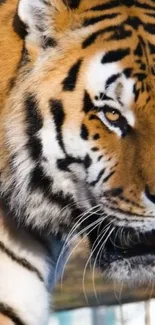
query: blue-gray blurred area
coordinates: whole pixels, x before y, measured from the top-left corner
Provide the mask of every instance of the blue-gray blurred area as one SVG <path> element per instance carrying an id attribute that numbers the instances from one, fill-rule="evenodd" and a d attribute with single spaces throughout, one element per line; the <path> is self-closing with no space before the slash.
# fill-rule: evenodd
<path id="1" fill-rule="evenodd" d="M 52 315 L 49 325 L 155 325 L 155 300 L 150 300 L 145 302 L 133 303 L 117 306 L 109 307 L 87 308 L 80 309 L 62 312 L 58 312 Z"/>
<path id="2" fill-rule="evenodd" d="M 49 325 L 95 325 L 108 325 L 106 324 L 115 325 L 116 323 L 116 318 L 115 311 L 114 309 L 110 309 L 106 311 L 104 308 L 94 309 L 89 309 L 84 308 L 86 309 L 82 309 L 64 312 L 59 312 L 54 314 L 51 318 L 50 324 Z"/>

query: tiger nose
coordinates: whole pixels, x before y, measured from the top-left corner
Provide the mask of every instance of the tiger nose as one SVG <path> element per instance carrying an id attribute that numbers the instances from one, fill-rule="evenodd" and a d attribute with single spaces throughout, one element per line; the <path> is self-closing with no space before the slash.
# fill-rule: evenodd
<path id="1" fill-rule="evenodd" d="M 153 194 L 150 189 L 149 186 L 146 186 L 145 189 L 145 194 L 148 199 L 153 203 L 155 204 L 155 193 Z"/>

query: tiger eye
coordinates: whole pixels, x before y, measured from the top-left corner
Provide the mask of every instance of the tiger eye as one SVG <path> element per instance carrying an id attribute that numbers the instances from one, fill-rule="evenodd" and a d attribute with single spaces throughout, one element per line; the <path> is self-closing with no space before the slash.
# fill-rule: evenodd
<path id="1" fill-rule="evenodd" d="M 107 119 L 108 120 L 114 122 L 118 121 L 120 119 L 120 115 L 119 112 L 118 112 L 114 110 L 113 111 L 109 111 L 105 112 L 105 116 Z"/>

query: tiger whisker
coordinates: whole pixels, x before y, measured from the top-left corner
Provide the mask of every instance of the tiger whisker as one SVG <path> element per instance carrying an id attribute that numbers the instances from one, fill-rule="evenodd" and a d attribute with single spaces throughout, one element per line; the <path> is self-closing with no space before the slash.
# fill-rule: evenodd
<path id="1" fill-rule="evenodd" d="M 101 247 L 100 250 L 99 255 L 100 253 L 99 258 L 99 266 L 101 263 L 101 258 L 105 245 Z M 113 221 L 109 222 L 110 227 L 112 223 L 112 222 Z M 114 232 L 115 227 L 111 228 L 113 229 Z M 109 237 L 108 236 L 108 238 L 109 238 Z"/>
<path id="2" fill-rule="evenodd" d="M 155 283 L 152 278 L 151 281 L 151 285 L 152 283 L 151 287 L 152 286 L 149 297 L 149 300 L 151 300 L 153 296 L 153 294 Z"/>
<path id="3" fill-rule="evenodd" d="M 118 227 L 116 234 L 115 232 L 114 242 L 111 238 L 111 241 L 114 246 L 115 249 L 115 247 L 121 249 L 122 249 L 122 247 L 116 244 L 116 240 L 118 236 L 119 230 L 120 230 Z"/>
<path id="4" fill-rule="evenodd" d="M 62 272 L 61 281 L 61 288 L 62 286 L 62 281 L 64 274 L 66 266 L 71 256 L 76 249 L 83 240 L 88 236 L 91 231 L 95 229 L 98 225 L 100 221 L 100 220 L 101 219 L 97 220 L 93 223 L 86 227 L 77 234 L 80 235 L 84 233 L 89 229 L 94 226 L 94 227 L 93 229 L 92 228 L 90 232 L 86 233 L 80 241 L 72 250 L 67 258 L 67 260 L 65 262 L 64 267 Z"/>
<path id="5" fill-rule="evenodd" d="M 81 203 L 85 202 L 94 201 L 94 196 L 93 198 L 91 197 L 92 198 L 87 197 L 89 198 L 79 200 L 75 202 L 70 203 L 64 206 L 60 211 L 61 214 L 66 208 L 71 208 L 75 206 L 77 206 Z M 93 208 L 95 207 L 90 207 Z"/>
<path id="6" fill-rule="evenodd" d="M 113 231 L 113 230 L 112 228 L 108 235 L 104 242 L 103 241 L 103 245 L 100 248 L 95 259 L 92 272 L 93 289 L 96 299 L 98 302 L 99 303 L 98 295 L 97 294 L 95 284 L 95 271 L 97 263 L 97 259 L 100 254 L 101 250 L 102 252 L 104 248 L 102 247 L 105 247 L 105 244 L 108 239 Z M 110 229 L 110 225 L 103 234 L 101 239 L 100 242 L 101 242 Z M 95 250 L 97 248 L 96 246 Z"/>
<path id="7" fill-rule="evenodd" d="M 88 258 L 86 263 L 85 266 L 83 274 L 83 290 L 86 301 L 87 301 L 86 293 L 85 288 L 85 276 L 87 268 L 92 256 L 93 256 L 94 253 L 99 244 L 100 244 L 101 240 L 99 242 L 95 248 L 93 250 L 93 248 L 95 244 L 98 239 L 99 238 L 97 238 L 92 248 L 92 252 L 90 253 L 89 258 Z M 107 224 L 104 230 L 109 226 Z M 102 235 L 101 233 L 100 237 Z M 107 215 L 106 217 L 108 217 Z"/>
<path id="8" fill-rule="evenodd" d="M 98 240 L 102 235 L 107 228 L 107 227 L 111 225 L 113 221 L 111 219 L 110 222 L 107 223 L 104 227 L 101 232 L 97 237 L 92 247 L 92 251 L 93 250 L 95 245 L 96 245 L 96 243 Z M 106 215 L 106 217 L 103 221 L 109 217 L 111 215 L 107 214 L 109 215 Z M 99 227 L 101 227 L 102 223 L 101 222 Z"/>
<path id="9" fill-rule="evenodd" d="M 85 266 L 85 268 L 83 274 L 83 291 L 85 298 L 86 301 L 89 306 L 87 296 L 85 288 L 85 275 L 87 266 Z M 96 226 L 87 234 L 88 236 L 96 227 Z M 88 259 L 86 265 L 88 265 L 89 262 L 88 261 L 89 260 L 91 259 L 89 257 Z M 97 225 L 98 227 L 98 224 Z"/>
<path id="10" fill-rule="evenodd" d="M 66 239 L 59 255 L 59 258 L 58 258 L 55 270 L 55 277 L 56 279 L 56 275 L 58 270 L 59 264 L 61 260 L 63 254 L 67 248 L 71 243 L 72 242 L 80 235 L 76 233 L 74 237 L 72 237 L 72 236 L 76 230 L 80 227 L 82 223 L 88 219 L 92 214 L 93 216 L 93 213 L 97 213 L 98 210 L 92 211 L 94 212 L 90 214 L 90 211 L 98 207 L 98 206 L 91 208 L 90 210 L 82 214 L 81 215 L 80 221 L 79 219 L 74 226 L 73 226 Z M 86 216 L 83 220 L 83 218 L 86 214 Z M 83 233 L 83 230 L 82 231 Z"/>

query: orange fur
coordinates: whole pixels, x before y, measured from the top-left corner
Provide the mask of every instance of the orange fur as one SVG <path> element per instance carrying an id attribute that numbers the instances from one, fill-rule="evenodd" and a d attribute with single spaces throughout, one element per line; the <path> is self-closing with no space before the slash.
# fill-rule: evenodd
<path id="1" fill-rule="evenodd" d="M 14 325 L 14 324 L 10 319 L 5 316 L 1 314 L 0 315 L 0 324 L 3 325 Z"/>
<path id="2" fill-rule="evenodd" d="M 17 83 L 18 90 L 22 97 L 27 88 L 31 92 L 36 92 L 40 103 L 40 108 L 41 114 L 45 117 L 48 113 L 48 108 L 46 104 L 47 99 L 51 96 L 52 91 L 58 99 L 63 99 L 67 116 L 65 123 L 64 128 L 69 125 L 76 129 L 81 124 L 81 117 L 79 113 L 82 104 L 83 82 L 83 77 L 82 72 L 79 76 L 79 82 L 77 85 L 77 90 L 72 95 L 61 92 L 61 83 L 70 68 L 79 57 L 83 57 L 86 61 L 83 66 L 83 73 L 88 63 L 92 58 L 96 52 L 101 51 L 115 50 L 118 46 L 118 42 L 114 41 L 106 41 L 110 35 L 109 31 L 99 36 L 91 46 L 83 50 L 81 46 L 82 41 L 90 35 L 90 31 L 84 33 L 78 34 L 78 30 L 84 19 L 97 16 L 97 13 L 86 11 L 91 7 L 104 2 L 96 0 L 91 1 L 82 0 L 78 9 L 72 11 L 66 9 L 60 0 L 57 4 L 58 10 L 52 22 L 54 30 L 54 36 L 59 42 L 60 51 L 58 50 L 51 60 L 45 62 L 43 67 L 44 73 L 42 73 L 42 69 L 38 70 L 38 74 L 27 79 L 23 85 L 19 78 L 19 88 Z M 110 135 L 106 133 L 105 128 L 98 122 L 88 122 L 88 116 L 84 116 L 84 121 L 88 127 L 92 136 L 96 131 L 97 126 L 100 131 L 100 138 L 97 143 L 101 150 L 105 145 L 108 154 L 117 156 L 119 160 L 115 175 L 112 180 L 110 186 L 123 186 L 126 190 L 126 197 L 135 200 L 132 193 L 135 193 L 136 187 L 136 198 L 138 201 L 145 182 L 150 186 L 152 192 L 154 192 L 155 175 L 154 171 L 155 167 L 154 128 L 155 121 L 154 110 L 154 77 L 150 72 L 150 68 L 153 64 L 153 56 L 149 56 L 149 62 L 144 58 L 145 63 L 148 64 L 147 69 L 147 78 L 145 82 L 151 85 L 150 93 L 144 92 L 140 95 L 137 103 L 131 107 L 136 117 L 135 133 L 120 143 L 114 134 Z M 0 38 L 3 42 L 0 48 L 0 59 L 1 73 L 0 96 L 2 106 L 6 98 L 10 80 L 16 73 L 16 68 L 20 59 L 23 41 L 19 37 L 13 30 L 12 25 L 13 17 L 16 11 L 17 0 L 13 0 L 0 7 L 1 25 L 0 34 Z M 116 26 L 130 15 L 140 17 L 144 22 L 146 18 L 142 10 L 138 8 L 126 8 L 120 4 L 119 15 L 113 22 Z M 132 53 L 134 53 L 138 38 L 138 34 L 134 31 L 131 38 L 119 40 L 119 48 L 129 46 Z M 29 52 L 31 59 L 30 65 L 34 64 L 39 54 L 39 50 L 35 43 L 27 42 L 26 46 Z M 138 72 L 139 67 L 133 55 L 130 55 L 121 62 L 123 68 L 133 67 L 135 73 Z M 111 22 L 107 19 L 92 26 L 94 31 L 111 26 Z M 1 140 L 1 166 L 7 163 L 7 150 L 4 146 Z M 139 28 L 139 35 L 151 42 L 154 43 L 154 36 L 145 32 L 142 28 Z M 19 111 L 21 103 L 16 89 L 11 98 L 10 103 L 13 99 L 17 100 Z M 5 118 L 11 109 L 10 104 L 3 113 Z M 148 96 L 151 96 L 151 102 L 143 107 Z M 154 23 L 154 17 L 147 17 L 149 23 Z M 139 176 L 139 166 L 141 166 L 143 177 Z M 137 86 L 141 87 L 141 82 L 137 81 Z M 14 113 L 18 117 L 18 107 Z M 1 129 L 1 136 L 3 139 L 4 133 Z M 149 129 L 149 138 L 146 130 L 146 128 Z M 114 8 L 110 13 L 117 12 Z M 150 167 L 149 163 L 150 159 L 152 163 Z M 136 183 L 133 181 L 136 177 Z M 150 146 L 152 149 L 150 153 Z M 137 151 L 137 145 L 139 150 Z"/>
<path id="3" fill-rule="evenodd" d="M 17 7 L 18 0 L 11 0 L 0 6 L 0 18 L 1 22 L 0 35 L 0 67 L 1 71 L 0 86 L 0 112 L 4 104 L 5 98 L 6 100 L 8 90 L 11 80 L 16 74 L 16 68 L 19 62 L 21 56 L 22 46 L 23 42 L 15 32 L 13 29 L 13 22 Z"/>

